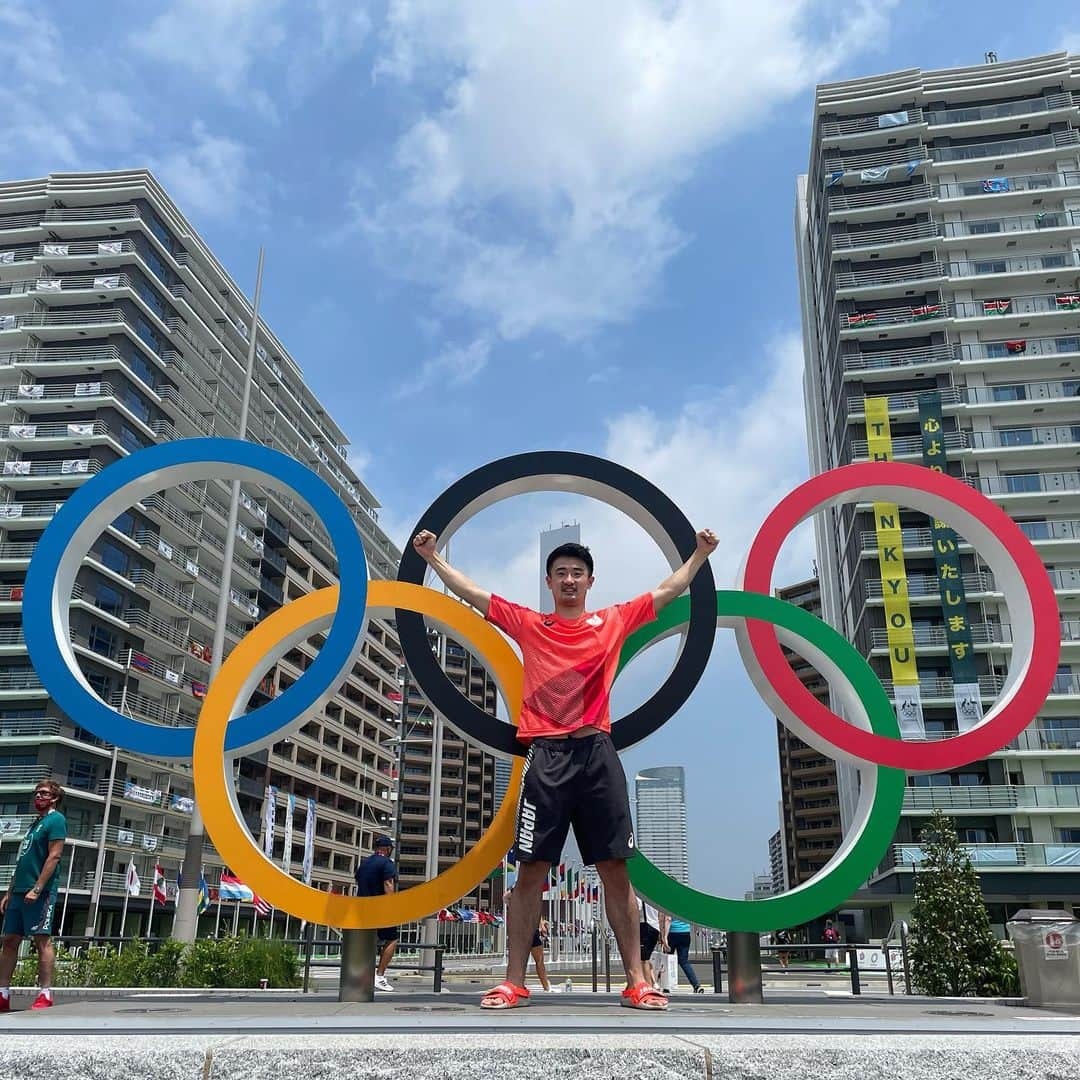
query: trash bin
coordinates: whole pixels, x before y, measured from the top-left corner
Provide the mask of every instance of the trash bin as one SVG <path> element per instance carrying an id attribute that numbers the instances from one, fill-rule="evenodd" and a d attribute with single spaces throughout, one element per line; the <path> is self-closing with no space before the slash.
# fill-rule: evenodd
<path id="1" fill-rule="evenodd" d="M 1007 930 L 1015 945 L 1022 993 L 1031 1005 L 1080 1005 L 1080 922 L 1066 910 L 1023 909 L 1007 923 Z"/>

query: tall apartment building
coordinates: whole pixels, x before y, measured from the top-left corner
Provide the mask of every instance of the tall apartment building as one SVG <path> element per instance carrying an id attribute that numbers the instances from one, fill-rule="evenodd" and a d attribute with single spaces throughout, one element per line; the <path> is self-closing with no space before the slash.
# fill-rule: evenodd
<path id="1" fill-rule="evenodd" d="M 1018 740 L 989 758 L 939 775 L 911 777 L 895 845 L 864 891 L 874 933 L 908 910 L 922 824 L 936 807 L 953 817 L 971 850 L 996 927 L 1017 907 L 1080 903 L 1080 899 L 1080 720 L 1080 471 L 1080 57 L 1062 54 L 932 72 L 914 69 L 818 87 L 808 173 L 798 184 L 796 223 L 806 361 L 806 409 L 814 471 L 879 457 L 931 465 L 973 485 L 1018 521 L 1046 563 L 1061 605 L 1061 671 L 1045 708 Z M 975 550 L 919 513 L 850 505 L 818 517 L 817 540 L 824 617 L 866 654 L 896 701 L 908 738 L 945 738 L 976 723 L 1000 689 L 1010 650 L 1010 621 L 1000 590 Z M 912 629 L 904 642 L 887 630 L 880 563 L 887 564 L 890 597 L 907 598 L 898 622 Z M 847 823 L 856 788 L 852 769 L 840 769 L 841 805 Z"/>
<path id="2" fill-rule="evenodd" d="M 778 830 L 769 838 L 769 849 L 770 875 L 772 883 L 772 891 L 774 895 L 785 892 L 789 888 L 785 861 L 784 840 L 782 831 Z"/>
<path id="3" fill-rule="evenodd" d="M 780 814 L 781 820 L 781 879 L 791 888 L 803 883 L 823 868 L 840 844 L 842 834 L 836 763 L 808 745 L 778 720 L 777 733 L 781 788 Z M 777 589 L 776 596 L 821 618 L 822 611 L 819 581 L 814 579 Z M 821 700 L 828 699 L 828 686 L 814 667 L 790 650 L 784 649 L 790 664 L 808 690 Z"/>
<path id="4" fill-rule="evenodd" d="M 635 839 L 638 849 L 662 871 L 682 883 L 689 884 L 688 836 L 684 769 L 680 765 L 645 769 L 635 776 Z"/>
<path id="5" fill-rule="evenodd" d="M 406 710 L 401 736 L 400 821 L 394 822 L 398 837 L 397 858 L 402 889 L 427 881 L 429 839 L 437 805 L 438 873 L 450 868 L 477 842 L 490 823 L 498 806 L 496 798 L 496 758 L 467 742 L 441 720 L 437 726 L 434 711 L 410 680 L 406 685 Z M 433 639 L 433 646 L 445 652 L 444 671 L 465 696 L 494 716 L 499 692 L 489 672 L 465 647 L 451 639 L 444 641 Z M 466 906 L 494 911 L 502 907 L 502 881 L 496 878 L 484 882 L 461 900 Z M 432 768 L 436 755 L 442 761 L 438 776 Z"/>
<path id="6" fill-rule="evenodd" d="M 53 776 L 65 786 L 70 842 L 61 877 L 71 885 L 65 931 L 81 931 L 100 853 L 104 861 L 101 933 L 116 933 L 126 865 L 132 857 L 145 884 L 159 860 L 171 885 L 184 850 L 194 795 L 189 767 L 112 749 L 56 708 L 29 664 L 21 627 L 22 586 L 36 540 L 76 486 L 126 454 L 161 441 L 197 436 L 236 437 L 252 309 L 239 288 L 150 172 L 76 173 L 0 185 L 0 819 L 0 886 L 8 881 L 18 841 L 30 819 L 30 794 L 36 780 Z M 208 678 L 230 488 L 209 479 L 155 494 L 121 514 L 93 546 L 80 571 L 71 600 L 72 639 L 86 678 L 104 700 L 138 720 L 169 725 L 194 725 Z M 389 818 L 391 775 L 399 650 L 392 626 L 372 621 L 355 666 L 336 695 L 293 734 L 237 763 L 239 804 L 256 837 L 267 783 L 297 795 L 296 842 L 286 861 L 299 877 L 306 799 L 317 802 L 312 883 L 323 889 L 348 890 L 357 856 Z M 378 524 L 377 501 L 348 463 L 345 435 L 305 383 L 302 371 L 270 329 L 260 321 L 248 438 L 297 458 L 324 478 L 347 504 L 362 536 L 374 577 L 394 576 L 399 555 Z M 261 618 L 287 601 L 337 580 L 334 553 L 325 529 L 286 491 L 243 485 L 231 582 L 227 649 Z M 315 653 L 306 642 L 281 659 L 251 699 L 257 705 L 299 679 Z M 215 885 L 222 863 L 208 844 L 204 864 L 208 882 Z M 274 856 L 285 860 L 283 815 L 279 812 Z"/>

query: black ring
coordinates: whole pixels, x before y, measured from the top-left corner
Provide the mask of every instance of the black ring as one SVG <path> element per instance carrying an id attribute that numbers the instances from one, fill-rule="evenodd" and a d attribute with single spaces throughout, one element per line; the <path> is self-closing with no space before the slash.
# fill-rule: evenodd
<path id="1" fill-rule="evenodd" d="M 632 471 L 603 458 L 572 452 L 540 451 L 503 458 L 476 469 L 453 484 L 423 514 L 412 531 L 399 565 L 398 580 L 423 586 L 427 565 L 411 544 L 412 537 L 426 529 L 435 533 L 442 548 L 458 528 L 483 508 L 512 495 L 535 491 L 564 491 L 593 496 L 628 514 L 648 531 L 671 562 L 683 562 L 696 551 L 696 532 L 683 513 L 662 491 Z M 667 679 L 645 703 L 612 725 L 611 736 L 617 750 L 625 749 L 656 731 L 685 704 L 707 666 L 715 635 L 715 586 L 711 566 L 706 562 L 690 584 L 691 612 L 681 650 Z M 423 615 L 396 609 L 396 621 L 402 652 L 416 684 L 434 709 L 466 739 L 489 750 L 506 755 L 523 755 L 526 748 L 517 740 L 514 728 L 469 701 L 448 678 L 429 646 Z"/>

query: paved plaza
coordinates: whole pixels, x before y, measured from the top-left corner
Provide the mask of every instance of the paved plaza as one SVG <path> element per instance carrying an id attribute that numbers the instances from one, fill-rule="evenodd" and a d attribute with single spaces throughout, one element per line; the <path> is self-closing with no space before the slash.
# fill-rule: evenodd
<path id="1" fill-rule="evenodd" d="M 732 1005 L 724 995 L 676 995 L 668 1014 L 644 1014 L 619 1007 L 617 994 L 581 992 L 535 995 L 530 1007 L 500 1015 L 478 1009 L 481 984 L 466 991 L 457 979 L 449 990 L 436 996 L 418 983 L 370 1003 L 339 1004 L 334 994 L 273 991 L 61 991 L 52 1011 L 29 1012 L 29 994 L 16 995 L 15 1011 L 1 1019 L 0 1080 L 47 1075 L 92 1080 L 200 1080 L 273 1077 L 473 1078 L 488 1075 L 522 1080 L 574 1076 L 576 1080 L 629 1077 L 784 1080 L 828 1077 L 832 1080 L 953 1078 L 961 1080 L 1071 1080 L 1080 1075 L 1080 1015 L 984 1000 L 847 995 L 835 989 L 767 993 L 764 1005 Z"/>

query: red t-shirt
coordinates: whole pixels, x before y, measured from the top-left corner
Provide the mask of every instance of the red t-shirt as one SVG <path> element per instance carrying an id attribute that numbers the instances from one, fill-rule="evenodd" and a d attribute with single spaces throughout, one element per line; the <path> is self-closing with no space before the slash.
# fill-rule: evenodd
<path id="1" fill-rule="evenodd" d="M 603 731 L 610 731 L 609 696 L 623 642 L 635 630 L 656 618 L 651 594 L 646 593 L 636 599 L 570 620 L 528 609 L 492 595 L 486 618 L 513 639 L 521 648 L 524 671 L 523 699 L 517 738 L 526 743 L 537 737 L 566 735 L 583 726 L 594 726 Z"/>

